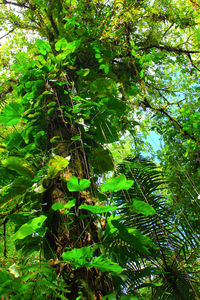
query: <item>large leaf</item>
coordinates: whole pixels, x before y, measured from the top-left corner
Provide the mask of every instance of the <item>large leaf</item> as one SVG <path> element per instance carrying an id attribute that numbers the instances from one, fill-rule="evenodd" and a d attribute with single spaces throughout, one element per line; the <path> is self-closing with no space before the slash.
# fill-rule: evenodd
<path id="1" fill-rule="evenodd" d="M 154 208 L 150 205 L 147 203 L 143 201 L 135 200 L 133 200 L 133 204 L 132 202 L 131 206 L 134 210 L 137 213 L 145 215 L 152 215 L 156 214 L 156 212 Z"/>
<path id="2" fill-rule="evenodd" d="M 79 209 L 84 209 L 89 211 L 94 214 L 98 214 L 105 213 L 107 212 L 116 210 L 119 207 L 115 206 L 103 206 L 91 205 L 87 205 L 83 204 L 85 205 L 81 205 L 80 204 Z"/>
<path id="3" fill-rule="evenodd" d="M 0 190 L 0 205 L 2 205 L 15 198 L 25 193 L 29 186 L 30 187 L 32 184 L 32 182 L 29 177 L 26 178 L 21 176 L 16 179 L 10 184 L 7 186 L 6 186 Z"/>
<path id="4" fill-rule="evenodd" d="M 86 265 L 86 264 L 92 260 L 93 254 L 95 250 L 95 247 L 84 247 L 80 248 L 75 248 L 66 252 L 63 253 L 62 256 L 63 259 L 69 262 L 74 266 L 78 267 L 82 267 Z"/>
<path id="5" fill-rule="evenodd" d="M 10 103 L 4 107 L 4 108 L 0 115 L 0 124 L 6 125 L 9 126 L 15 125 L 22 119 L 21 114 L 24 110 L 23 106 L 21 104 L 14 102 L 15 103 Z"/>
<path id="6" fill-rule="evenodd" d="M 114 167 L 113 160 L 110 152 L 108 149 L 104 149 L 102 146 L 98 146 L 97 148 L 92 149 L 92 151 L 91 162 L 94 168 L 102 173 L 113 169 Z"/>
<path id="7" fill-rule="evenodd" d="M 88 75 L 90 71 L 91 70 L 87 68 L 85 69 L 80 69 L 78 72 L 77 70 L 77 74 L 80 76 L 83 76 L 84 77 Z"/>
<path id="8" fill-rule="evenodd" d="M 114 227 L 118 229 L 118 234 L 119 238 L 130 245 L 135 250 L 140 253 L 147 254 L 147 255 L 150 254 L 150 249 L 157 249 L 155 245 L 149 237 L 142 235 L 140 231 L 134 228 L 129 228 L 124 225 L 116 219 L 111 221 Z"/>
<path id="9" fill-rule="evenodd" d="M 58 174 L 58 172 L 62 171 L 63 170 L 68 166 L 69 162 L 69 157 L 65 158 L 58 155 L 55 155 L 49 162 L 50 167 L 48 171 L 48 176 L 53 178 L 54 177 Z"/>
<path id="10" fill-rule="evenodd" d="M 99 269 L 100 271 L 105 272 L 110 272 L 120 274 L 123 270 L 123 268 L 116 263 L 111 261 L 110 259 L 102 255 L 98 257 L 95 257 L 91 264 L 90 268 L 95 267 Z"/>
<path id="11" fill-rule="evenodd" d="M 55 202 L 52 206 L 51 208 L 55 211 L 57 210 L 64 209 L 69 210 L 73 207 L 74 207 L 76 203 L 76 199 L 74 197 L 74 199 L 67 201 L 69 200 L 65 200 L 68 202 L 65 204 L 59 202 Z"/>
<path id="12" fill-rule="evenodd" d="M 13 148 L 18 149 L 23 141 L 23 139 L 20 133 L 16 132 L 14 132 L 10 134 L 6 137 L 5 141 L 7 150 L 12 150 Z"/>
<path id="13" fill-rule="evenodd" d="M 72 42 L 66 42 L 68 41 L 64 38 L 60 39 L 55 45 L 55 47 L 56 51 L 60 51 L 62 50 L 64 55 L 63 57 L 62 52 L 60 58 L 64 58 L 68 55 L 75 52 L 76 49 L 80 46 L 81 42 L 81 40 L 75 40 Z"/>
<path id="14" fill-rule="evenodd" d="M 116 263 L 107 258 L 102 255 L 98 257 L 93 257 L 94 251 L 95 251 L 97 247 L 83 247 L 81 248 L 76 248 L 69 251 L 63 253 L 62 256 L 63 259 L 71 263 L 71 265 L 75 266 L 76 267 L 81 267 L 86 266 L 89 268 L 95 267 L 99 269 L 100 271 L 105 272 L 111 272 L 119 274 L 124 270 Z"/>
<path id="15" fill-rule="evenodd" d="M 127 180 L 124 174 L 122 174 L 117 177 L 109 179 L 101 186 L 101 190 L 102 192 L 106 192 L 110 191 L 117 192 L 121 190 L 128 190 L 132 186 L 134 181 L 132 180 Z"/>
<path id="16" fill-rule="evenodd" d="M 51 48 L 48 42 L 46 41 L 42 41 L 44 40 L 37 39 L 37 45 L 38 49 L 41 54 L 45 55 L 52 50 L 51 49 Z"/>
<path id="17" fill-rule="evenodd" d="M 26 176 L 30 177 L 32 179 L 34 176 L 33 170 L 29 167 L 27 161 L 21 158 L 12 156 L 14 157 L 9 157 L 6 159 L 2 161 L 3 166 L 9 168 L 11 170 L 16 171 L 19 175 Z"/>
<path id="18" fill-rule="evenodd" d="M 31 219 L 30 221 L 22 225 L 19 229 L 14 235 L 12 238 L 14 241 L 18 239 L 23 239 L 29 235 L 30 235 L 38 231 L 42 226 L 44 222 L 47 218 L 45 215 L 41 215 L 41 216 Z"/>
<path id="19" fill-rule="evenodd" d="M 108 116 L 104 114 L 103 113 L 101 117 L 94 119 L 93 123 L 93 127 L 90 128 L 90 133 L 95 136 L 95 140 L 100 142 L 101 143 L 111 143 L 118 140 L 119 138 L 116 126 L 113 126 L 112 122 L 106 117 Z M 105 108 L 106 113 L 107 112 L 107 108 Z"/>
<path id="20" fill-rule="evenodd" d="M 80 180 L 76 177 L 74 176 L 73 175 L 67 183 L 67 186 L 70 192 L 77 191 L 81 191 L 89 187 L 90 185 L 90 181 L 86 179 L 80 179 Z"/>

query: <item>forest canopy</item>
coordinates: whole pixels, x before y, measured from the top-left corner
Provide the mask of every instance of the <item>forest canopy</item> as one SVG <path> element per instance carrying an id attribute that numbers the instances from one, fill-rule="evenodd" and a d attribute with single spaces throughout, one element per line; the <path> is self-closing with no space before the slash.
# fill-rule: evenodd
<path id="1" fill-rule="evenodd" d="M 34 0 L 0 0 L 0 181 L 0 234 L 1 238 L 0 253 L 0 299 L 52 299 L 87 300 L 142 299 L 184 300 L 200 299 L 199 233 L 200 197 L 200 113 L 199 81 L 200 61 L 200 5 L 198 0 L 46 0 L 42 1 Z"/>

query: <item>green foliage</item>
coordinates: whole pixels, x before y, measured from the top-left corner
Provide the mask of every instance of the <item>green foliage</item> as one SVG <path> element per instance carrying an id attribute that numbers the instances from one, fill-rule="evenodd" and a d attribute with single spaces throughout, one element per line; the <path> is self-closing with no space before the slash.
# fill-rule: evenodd
<path id="1" fill-rule="evenodd" d="M 3 241 L 1 248 L 0 295 L 6 299 L 163 299 L 194 299 L 199 297 L 199 212 L 199 146 L 200 142 L 199 125 L 199 84 L 198 80 L 199 62 L 199 7 L 195 1 L 108 1 L 64 0 L 46 1 L 32 0 L 26 2 L 19 0 L 15 2 L 2 1 L 0 16 L 1 29 L 11 37 L 1 38 L 0 53 L 1 70 L 0 154 L 0 200 L 2 227 L 0 231 Z M 162 145 L 156 154 L 149 140 L 155 130 L 159 134 Z M 142 159 L 141 155 L 148 155 L 148 160 Z M 156 159 L 157 165 L 149 160 Z"/>
<path id="2" fill-rule="evenodd" d="M 68 200 L 66 204 L 63 204 L 59 202 L 54 203 L 51 208 L 56 211 L 56 210 L 65 209 L 64 211 L 67 212 L 73 207 L 74 207 L 76 203 L 76 199 L 71 199 L 73 200 Z"/>
<path id="3" fill-rule="evenodd" d="M 73 175 L 67 183 L 67 186 L 70 192 L 77 191 L 81 191 L 88 188 L 90 185 L 90 181 L 86 179 L 78 179 L 78 178 L 74 176 Z"/>
<path id="4" fill-rule="evenodd" d="M 5 204 L 10 201 L 16 198 L 18 198 L 25 193 L 32 183 L 30 179 L 31 178 L 26 178 L 21 176 L 17 178 L 9 185 L 3 187 L 0 192 L 0 203 L 1 205 Z"/>
<path id="5" fill-rule="evenodd" d="M 7 105 L 5 107 L 2 111 L 0 115 L 0 124 L 1 124 L 9 126 L 16 125 L 22 118 L 21 114 L 22 114 L 24 110 L 23 106 L 19 103 L 15 102 L 11 103 L 10 103 Z"/>
<path id="6" fill-rule="evenodd" d="M 62 171 L 63 170 L 67 167 L 69 163 L 69 159 L 70 159 L 69 157 L 65 158 L 58 155 L 55 155 L 49 162 L 50 168 L 48 170 L 48 177 L 53 178 L 58 174 L 58 172 Z"/>
<path id="7" fill-rule="evenodd" d="M 43 55 L 45 55 L 52 50 L 51 49 L 51 48 L 48 42 L 46 41 L 42 41 L 44 40 L 37 39 L 37 41 L 36 41 L 39 52 Z"/>
<path id="8" fill-rule="evenodd" d="M 26 265 L 20 266 L 13 264 L 9 269 L 10 272 L 4 270 L 0 270 L 0 292 L 2 297 L 8 297 L 11 299 L 21 299 L 28 300 L 31 296 L 34 299 L 42 299 L 45 297 L 58 297 L 63 300 L 67 298 L 63 294 L 69 292 L 64 285 L 64 282 L 60 279 L 56 277 L 54 270 L 44 263 L 35 263 L 31 265 Z M 20 272 L 20 277 L 18 273 L 18 272 Z"/>
<path id="9" fill-rule="evenodd" d="M 113 262 L 109 259 L 108 258 L 103 256 L 103 255 L 96 257 L 93 256 L 96 247 L 84 247 L 82 248 L 76 249 L 76 248 L 66 252 L 64 252 L 62 256 L 64 260 L 68 261 L 69 262 L 74 266 L 80 268 L 78 267 L 82 267 L 87 266 L 88 268 L 92 268 L 94 267 L 99 269 L 100 271 L 105 272 L 112 272 L 118 274 L 122 272 L 123 270 L 119 265 Z"/>
<path id="10" fill-rule="evenodd" d="M 24 159 L 17 157 L 8 157 L 8 158 L 2 161 L 2 165 L 7 168 L 16 172 L 20 175 L 24 176 L 28 176 L 31 180 L 34 176 L 33 170 L 28 166 L 27 160 L 26 162 Z"/>
<path id="11" fill-rule="evenodd" d="M 90 205 L 82 205 L 78 207 L 80 208 L 78 209 L 82 209 L 87 210 L 94 214 L 100 214 L 105 213 L 110 211 L 114 211 L 117 210 L 118 207 L 116 206 L 100 206 L 94 205 L 96 206 Z"/>
<path id="12" fill-rule="evenodd" d="M 23 239 L 28 236 L 32 234 L 37 232 L 37 234 L 39 233 L 42 226 L 44 222 L 47 218 L 47 217 L 43 215 L 39 215 L 41 216 L 32 219 L 26 223 L 22 225 L 19 229 L 14 235 L 13 237 L 12 237 L 14 241 L 18 239 Z"/>
<path id="13" fill-rule="evenodd" d="M 137 213 L 145 215 L 152 215 L 156 214 L 156 212 L 154 208 L 150 205 L 149 204 L 144 202 L 145 201 L 133 200 L 133 202 L 131 206 L 132 206 L 133 210 Z"/>
<path id="14" fill-rule="evenodd" d="M 101 186 L 101 190 L 102 192 L 106 192 L 110 191 L 117 192 L 121 190 L 128 190 L 133 184 L 133 180 L 127 180 L 124 174 L 122 174 L 115 178 L 109 179 Z"/>

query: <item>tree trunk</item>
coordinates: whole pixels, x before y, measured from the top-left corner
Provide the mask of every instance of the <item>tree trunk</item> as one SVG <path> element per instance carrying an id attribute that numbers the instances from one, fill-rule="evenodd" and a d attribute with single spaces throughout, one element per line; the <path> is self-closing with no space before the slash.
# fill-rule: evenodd
<path id="1" fill-rule="evenodd" d="M 95 204 L 94 192 L 95 186 L 91 184 L 90 193 L 83 191 L 70 193 L 67 189 L 66 182 L 73 176 L 90 179 L 89 168 L 87 162 L 87 158 L 82 141 L 83 140 L 73 141 L 70 139 L 74 136 L 80 136 L 81 132 L 77 124 L 70 119 L 65 117 L 61 107 L 64 105 L 73 108 L 73 104 L 72 99 L 68 96 L 64 95 L 64 90 L 63 86 L 58 92 L 55 88 L 48 86 L 51 92 L 50 96 L 46 98 L 46 105 L 52 101 L 56 102 L 60 109 L 58 113 L 48 115 L 47 123 L 48 141 L 51 141 L 55 136 L 59 138 L 59 142 L 49 143 L 48 150 L 53 151 L 58 155 L 64 157 L 70 156 L 70 162 L 68 167 L 49 182 L 45 183 L 46 190 L 43 195 L 44 212 L 50 215 L 48 226 L 48 230 L 45 239 L 45 247 L 44 252 L 45 258 L 51 261 L 51 265 L 56 267 L 58 274 L 64 278 L 68 287 L 72 293 L 65 295 L 70 299 L 74 299 L 81 295 L 82 299 L 99 299 L 113 290 L 112 279 L 107 276 L 95 268 L 88 269 L 85 267 L 74 270 L 69 264 L 55 263 L 63 259 L 61 256 L 67 247 L 69 249 L 79 248 L 96 244 L 99 242 L 97 226 L 93 217 L 89 216 L 87 211 L 77 209 L 82 203 Z M 72 198 L 76 198 L 76 204 L 70 214 L 63 213 L 59 210 L 52 212 L 50 209 L 53 204 L 57 202 L 65 204 Z M 88 215 L 85 219 L 80 218 L 81 214 L 86 214 Z M 57 255 L 55 260 L 54 252 Z"/>

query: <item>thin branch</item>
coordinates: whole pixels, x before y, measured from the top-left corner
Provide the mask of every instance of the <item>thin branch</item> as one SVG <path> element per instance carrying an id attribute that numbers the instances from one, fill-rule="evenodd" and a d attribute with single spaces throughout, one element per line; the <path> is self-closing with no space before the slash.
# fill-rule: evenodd
<path id="1" fill-rule="evenodd" d="M 19 204 L 21 205 L 17 204 L 12 210 L 4 213 L 0 213 L 0 217 L 3 218 L 7 217 L 7 216 L 11 215 L 20 209 L 23 205 L 24 204 Z M 3 224 L 5 220 L 4 220 L 2 224 L 1 222 L 1 226 Z"/>
<path id="2" fill-rule="evenodd" d="M 1 99 L 2 98 L 6 95 L 12 92 L 13 91 L 13 87 L 11 86 L 9 87 L 7 87 L 9 88 L 5 91 L 1 93 L 0 94 L 0 101 Z"/>
<path id="3" fill-rule="evenodd" d="M 4 225 L 4 257 L 7 258 L 7 250 L 6 235 L 6 225 L 9 219 L 7 218 L 6 218 L 3 223 Z"/>
<path id="4" fill-rule="evenodd" d="M 1 39 L 2 39 L 7 36 L 14 31 L 14 28 L 9 31 L 9 32 L 5 34 L 1 37 L 0 38 Z"/>
<path id="5" fill-rule="evenodd" d="M 160 40 L 162 40 L 170 29 L 174 26 L 174 21 L 165 31 L 162 36 Z"/>
<path id="6" fill-rule="evenodd" d="M 165 51 L 178 53 L 179 55 L 182 54 L 191 54 L 200 53 L 200 51 L 189 50 L 173 47 L 165 45 L 166 46 L 161 45 L 157 45 L 153 44 L 155 45 L 151 45 L 141 48 L 138 49 L 141 50 L 146 50 L 154 48 L 156 48 L 163 51 L 163 50 Z"/>
<path id="7" fill-rule="evenodd" d="M 188 57 L 190 61 L 192 66 L 197 70 L 200 71 L 200 69 L 197 67 L 196 66 L 193 62 L 191 55 L 188 53 Z"/>
<path id="8" fill-rule="evenodd" d="M 36 7 L 30 4 L 30 6 L 27 6 L 25 2 L 21 3 L 11 2 L 4 0 L 2 4 L 1 2 L 0 5 L 11 5 L 24 8 L 29 9 L 33 10 L 32 11 L 36 10 Z"/>
<path id="9" fill-rule="evenodd" d="M 188 0 L 193 4 L 195 5 L 193 6 L 198 6 L 196 7 L 200 8 L 200 5 L 196 2 L 192 0 Z"/>
<path id="10" fill-rule="evenodd" d="M 181 124 L 175 119 L 164 110 L 164 108 L 160 108 L 152 107 L 150 103 L 148 102 L 146 98 L 145 97 L 143 102 L 142 100 L 142 104 L 147 108 L 151 108 L 150 109 L 161 113 L 165 115 L 170 121 L 176 125 L 183 134 L 192 140 L 198 143 L 199 144 L 200 144 L 200 140 L 191 135 L 188 131 L 184 130 Z"/>
<path id="11" fill-rule="evenodd" d="M 178 91 L 174 90 L 170 90 L 170 88 L 155 87 L 157 86 L 155 85 L 159 83 L 155 82 L 151 82 L 153 83 L 151 84 L 147 82 L 146 85 L 150 86 L 149 87 L 154 89 L 158 91 L 163 91 L 167 93 L 178 93 L 187 94 L 183 91 L 177 90 Z"/>

